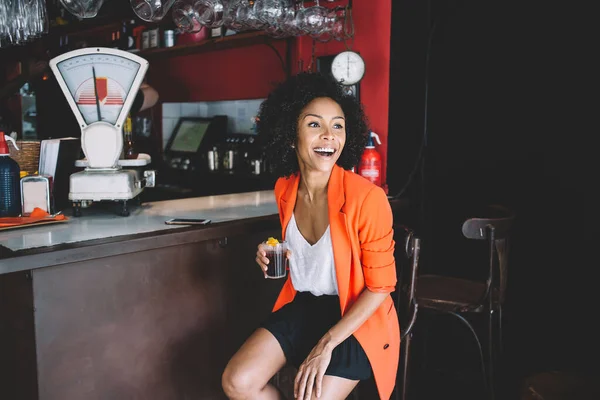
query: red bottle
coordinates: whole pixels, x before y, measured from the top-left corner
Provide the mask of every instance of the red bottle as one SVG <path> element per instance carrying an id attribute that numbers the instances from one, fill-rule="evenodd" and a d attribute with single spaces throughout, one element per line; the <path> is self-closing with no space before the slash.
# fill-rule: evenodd
<path id="1" fill-rule="evenodd" d="M 367 145 L 360 161 L 358 168 L 358 174 L 362 176 L 378 186 L 381 186 L 381 156 L 375 148 L 373 137 L 380 146 L 381 142 L 377 134 L 373 132 L 370 132 Z"/>

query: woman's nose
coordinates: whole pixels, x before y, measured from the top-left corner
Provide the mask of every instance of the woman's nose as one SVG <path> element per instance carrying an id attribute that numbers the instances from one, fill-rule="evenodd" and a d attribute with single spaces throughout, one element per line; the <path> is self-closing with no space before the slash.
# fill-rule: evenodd
<path id="1" fill-rule="evenodd" d="M 323 131 L 322 136 L 325 139 L 332 139 L 334 138 L 334 134 L 331 128 L 326 127 Z"/>

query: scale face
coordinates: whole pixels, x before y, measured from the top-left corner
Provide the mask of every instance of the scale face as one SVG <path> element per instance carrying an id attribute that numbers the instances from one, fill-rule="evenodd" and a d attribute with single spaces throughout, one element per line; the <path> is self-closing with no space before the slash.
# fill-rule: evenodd
<path id="1" fill-rule="evenodd" d="M 57 64 L 58 69 L 66 83 L 68 89 L 85 121 L 88 125 L 94 122 L 103 121 L 115 125 L 119 115 L 132 86 L 135 77 L 141 65 L 134 61 L 116 55 L 106 54 L 82 55 L 68 59 Z M 96 102 L 96 92 L 98 99 L 98 105 L 100 109 L 100 120 Z M 94 86 L 94 75 L 96 84 Z"/>
<path id="2" fill-rule="evenodd" d="M 75 115 L 78 119 L 82 128 L 96 122 L 103 122 L 120 127 L 130 109 L 148 67 L 148 62 L 144 59 L 131 53 L 113 49 L 103 48 L 87 48 L 66 53 L 51 60 L 50 65 Z"/>
<path id="3" fill-rule="evenodd" d="M 100 168 L 111 169 L 116 168 L 123 144 L 122 127 L 126 117 L 134 101 L 148 66 L 148 62 L 143 58 L 121 50 L 102 48 L 85 48 L 66 53 L 51 60 L 50 66 L 81 128 L 82 148 L 89 163 L 87 168 Z"/>

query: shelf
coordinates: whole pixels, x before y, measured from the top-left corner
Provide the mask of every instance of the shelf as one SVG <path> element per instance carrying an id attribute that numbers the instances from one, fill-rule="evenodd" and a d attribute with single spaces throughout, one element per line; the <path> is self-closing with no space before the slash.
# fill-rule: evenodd
<path id="1" fill-rule="evenodd" d="M 149 59 L 160 57 L 174 57 L 229 49 L 259 44 L 265 44 L 269 45 L 273 42 L 285 40 L 286 39 L 276 39 L 269 36 L 265 32 L 258 31 L 254 32 L 242 33 L 223 37 L 206 39 L 199 42 L 181 45 L 177 45 L 173 47 L 149 49 L 134 53 L 144 58 Z"/>

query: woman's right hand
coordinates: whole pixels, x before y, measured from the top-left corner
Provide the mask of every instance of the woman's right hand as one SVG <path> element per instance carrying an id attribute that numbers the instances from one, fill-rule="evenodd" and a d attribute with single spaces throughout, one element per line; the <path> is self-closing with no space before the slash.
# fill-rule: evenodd
<path id="1" fill-rule="evenodd" d="M 268 262 L 269 264 L 269 260 L 266 256 L 266 252 L 262 249 L 263 245 L 262 243 L 258 245 L 258 249 L 256 255 L 256 259 L 255 259 L 257 263 L 263 272 L 266 280 L 267 277 L 267 273 L 266 275 L 267 267 Z"/>
<path id="2" fill-rule="evenodd" d="M 267 264 L 269 263 L 269 259 L 266 257 L 266 253 L 262 247 L 266 244 L 262 243 L 258 245 L 258 247 L 255 260 L 263 272 L 265 279 L 267 279 L 267 268 L 268 270 Z M 291 257 L 291 250 L 288 249 L 286 252 L 286 258 L 289 260 Z"/>

